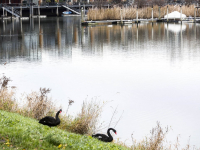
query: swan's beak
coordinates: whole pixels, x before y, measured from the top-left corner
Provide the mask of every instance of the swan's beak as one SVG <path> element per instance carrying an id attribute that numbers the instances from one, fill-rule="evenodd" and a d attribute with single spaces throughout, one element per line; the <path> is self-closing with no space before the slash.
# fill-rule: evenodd
<path id="1" fill-rule="evenodd" d="M 117 135 L 117 132 L 114 133 Z"/>

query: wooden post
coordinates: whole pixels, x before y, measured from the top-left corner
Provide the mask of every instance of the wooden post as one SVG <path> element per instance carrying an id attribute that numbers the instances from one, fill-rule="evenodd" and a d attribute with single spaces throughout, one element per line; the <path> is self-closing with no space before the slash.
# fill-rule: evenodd
<path id="1" fill-rule="evenodd" d="M 31 10 L 32 14 L 32 18 L 34 16 L 34 12 L 33 5 L 31 6 L 32 12 Z"/>
<path id="2" fill-rule="evenodd" d="M 20 6 L 20 17 L 22 17 L 22 6 Z"/>
<path id="3" fill-rule="evenodd" d="M 4 32 L 2 33 L 5 33 L 5 21 L 3 21 L 3 30 Z"/>
<path id="4" fill-rule="evenodd" d="M 196 7 L 194 10 L 194 21 L 196 24 Z"/>
<path id="5" fill-rule="evenodd" d="M 38 18 L 40 15 L 40 9 L 38 4 Z"/>
<path id="6" fill-rule="evenodd" d="M 121 18 L 120 21 L 122 25 L 122 8 L 120 10 L 120 14 Z"/>
<path id="7" fill-rule="evenodd" d="M 31 18 L 31 6 L 29 6 L 29 18 Z"/>
<path id="8" fill-rule="evenodd" d="M 182 25 L 182 6 L 180 6 L 180 12 L 181 10 L 180 16 L 180 20 Z"/>
<path id="9" fill-rule="evenodd" d="M 85 19 L 85 4 L 84 5 L 84 9 L 83 13 L 84 13 L 83 15 Z"/>
<path id="10" fill-rule="evenodd" d="M 33 6 L 31 4 L 30 9 L 30 18 L 34 17 L 33 16 Z"/>
<path id="11" fill-rule="evenodd" d="M 152 24 L 153 22 L 153 4 L 152 6 Z"/>
<path id="12" fill-rule="evenodd" d="M 167 24 L 168 22 L 168 4 L 167 6 Z"/>
<path id="13" fill-rule="evenodd" d="M 58 5 L 57 3 L 57 8 L 56 12 L 57 16 L 59 15 L 58 12 Z"/>
<path id="14" fill-rule="evenodd" d="M 108 10 L 109 8 L 109 3 L 108 5 Z"/>
<path id="15" fill-rule="evenodd" d="M 138 6 L 137 6 L 136 19 L 137 25 L 138 23 Z"/>
<path id="16" fill-rule="evenodd" d="M 13 6 L 12 8 L 12 16 L 11 16 L 13 20 Z"/>
<path id="17" fill-rule="evenodd" d="M 160 10 L 160 5 L 159 8 L 159 21 L 161 19 Z"/>
<path id="18" fill-rule="evenodd" d="M 4 7 L 2 7 L 3 11 L 3 18 L 4 16 Z"/>
<path id="19" fill-rule="evenodd" d="M 83 10 L 83 6 L 81 9 L 81 22 L 84 22 Z"/>

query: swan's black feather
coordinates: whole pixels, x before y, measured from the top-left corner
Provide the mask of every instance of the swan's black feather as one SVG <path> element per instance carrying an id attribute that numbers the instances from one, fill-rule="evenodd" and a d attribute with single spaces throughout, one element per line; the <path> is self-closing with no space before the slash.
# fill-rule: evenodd
<path id="1" fill-rule="evenodd" d="M 56 113 L 56 117 L 55 118 L 50 116 L 47 116 L 41 119 L 39 122 L 40 123 L 44 125 L 46 125 L 50 127 L 59 125 L 60 123 L 60 118 L 59 120 L 58 116 L 60 112 L 61 114 L 62 110 L 60 110 Z"/>
<path id="2" fill-rule="evenodd" d="M 115 134 L 116 132 L 116 130 L 112 128 L 109 128 L 107 132 L 108 136 L 104 134 L 98 134 L 100 133 L 92 135 L 92 137 L 97 138 L 97 139 L 102 141 L 105 142 L 112 142 L 113 140 L 113 138 L 110 133 L 110 130 L 114 131 Z"/>

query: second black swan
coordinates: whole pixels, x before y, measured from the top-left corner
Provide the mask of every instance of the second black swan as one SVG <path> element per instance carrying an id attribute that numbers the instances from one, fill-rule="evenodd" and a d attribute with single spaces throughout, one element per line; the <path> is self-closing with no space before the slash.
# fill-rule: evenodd
<path id="1" fill-rule="evenodd" d="M 60 109 L 56 114 L 55 118 L 50 116 L 47 116 L 43 118 L 40 120 L 39 119 L 39 123 L 44 124 L 42 125 L 46 125 L 50 127 L 59 125 L 60 123 L 60 118 L 59 120 L 58 116 L 62 111 L 62 109 Z"/>
<path id="2" fill-rule="evenodd" d="M 94 135 L 92 135 L 92 137 L 96 138 L 104 142 L 112 142 L 113 141 L 113 138 L 112 135 L 110 134 L 111 129 L 114 133 L 117 134 L 116 130 L 112 128 L 110 128 L 107 130 L 107 135 L 104 134 L 100 134 L 98 133 L 98 134 L 94 134 Z M 107 136 L 108 135 L 108 136 Z"/>

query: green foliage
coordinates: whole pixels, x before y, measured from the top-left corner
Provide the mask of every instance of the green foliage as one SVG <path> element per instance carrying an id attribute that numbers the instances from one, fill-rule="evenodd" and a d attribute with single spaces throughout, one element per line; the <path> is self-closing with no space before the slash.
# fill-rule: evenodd
<path id="1" fill-rule="evenodd" d="M 50 150 L 63 149 L 69 150 L 67 149 L 78 150 L 103 150 L 101 149 L 108 150 L 123 150 L 127 149 L 127 148 L 117 145 L 113 143 L 104 143 L 93 138 L 89 136 L 76 134 L 67 132 L 67 131 L 62 130 L 55 127 L 50 128 L 47 126 L 42 125 L 38 123 L 39 122 L 34 119 L 28 118 L 15 113 L 12 113 L 0 110 L 0 149 L 18 149 L 46 149 Z"/>

